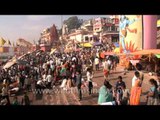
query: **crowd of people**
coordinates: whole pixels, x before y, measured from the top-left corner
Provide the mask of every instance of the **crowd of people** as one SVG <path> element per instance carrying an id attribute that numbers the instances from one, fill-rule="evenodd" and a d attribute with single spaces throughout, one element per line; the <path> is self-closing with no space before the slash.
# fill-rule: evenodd
<path id="1" fill-rule="evenodd" d="M 130 90 L 126 88 L 126 84 L 125 83 L 122 79 L 122 76 L 119 76 L 115 86 L 111 85 L 107 80 L 104 81 L 104 85 L 100 88 L 99 92 L 98 103 L 100 105 L 141 105 L 140 100 L 140 98 L 142 94 L 142 89 L 144 77 L 144 73 L 141 70 L 141 66 L 140 68 L 138 64 L 137 63 L 136 68 L 134 75 L 132 79 L 132 86 Z M 158 71 L 157 74 L 157 80 L 156 80 L 152 78 L 149 81 L 149 82 L 151 86 L 149 90 L 147 91 L 146 98 L 146 105 L 159 105 L 160 101 L 160 74 Z"/>
<path id="2" fill-rule="evenodd" d="M 88 94 L 91 95 L 93 88 L 93 79 L 95 72 L 100 70 L 102 68 L 103 73 L 104 77 L 104 84 L 100 87 L 99 91 L 98 102 L 99 105 L 140 105 L 140 95 L 142 94 L 142 90 L 144 75 L 140 67 L 136 66 L 135 73 L 132 80 L 132 87 L 129 91 L 121 75 L 117 78 L 118 80 L 115 85 L 111 85 L 109 79 L 110 74 L 116 71 L 117 64 L 119 63 L 119 57 L 111 55 L 105 56 L 105 58 L 101 58 L 99 53 L 103 51 L 102 49 L 92 48 L 94 49 L 89 49 L 76 52 L 64 53 L 60 53 L 57 51 L 51 54 L 41 51 L 35 51 L 31 53 L 25 55 L 17 60 L 18 62 L 5 70 L 1 65 L 0 73 L 0 77 L 1 91 L 0 100 L 1 100 L 0 104 L 5 105 L 11 105 L 9 104 L 18 105 L 30 105 L 30 99 L 28 93 L 35 89 L 39 89 L 40 91 L 46 89 L 52 89 L 56 86 L 60 86 L 60 88 L 67 91 L 72 87 L 77 87 L 78 93 L 78 97 L 79 101 L 83 100 L 82 86 L 86 86 L 88 89 Z M 160 74 L 157 74 L 159 80 L 150 79 L 150 83 L 152 86 L 148 92 L 146 100 L 148 105 L 155 105 L 159 104 L 160 90 Z M 20 101 L 17 95 L 21 93 L 25 94 Z M 15 95 L 11 103 L 10 96 Z M 42 94 L 41 92 L 36 94 Z"/>
<path id="3" fill-rule="evenodd" d="M 27 95 L 27 93 L 32 91 L 34 89 L 38 89 L 42 90 L 48 88 L 46 89 L 51 89 L 58 84 L 62 84 L 59 86 L 65 90 L 66 90 L 73 86 L 77 86 L 78 91 L 79 95 L 79 100 L 83 99 L 82 98 L 81 91 L 81 86 L 84 82 L 88 81 L 88 90 L 90 95 L 93 87 L 92 83 L 93 73 L 93 68 L 95 67 L 97 71 L 102 63 L 102 59 L 100 59 L 99 54 L 100 50 L 99 52 L 96 48 L 92 50 L 88 49 L 89 50 L 84 50 L 80 52 L 64 53 L 62 53 L 56 52 L 51 55 L 46 52 L 40 51 L 35 51 L 31 53 L 24 55 L 19 59 L 17 59 L 17 63 L 8 68 L 3 69 L 3 65 L 1 66 L 0 75 L 1 91 L 1 95 L 2 103 L 7 100 L 6 104 L 11 104 L 9 98 L 12 94 L 17 96 L 20 92 L 26 92 L 23 94 Z M 84 73 L 87 78 L 86 80 L 83 79 Z M 15 100 L 19 99 L 16 96 Z"/>

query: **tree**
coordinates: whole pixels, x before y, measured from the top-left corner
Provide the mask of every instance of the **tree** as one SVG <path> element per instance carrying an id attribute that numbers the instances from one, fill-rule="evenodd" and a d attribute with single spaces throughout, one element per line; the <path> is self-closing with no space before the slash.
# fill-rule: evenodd
<path id="1" fill-rule="evenodd" d="M 69 33 L 72 29 L 77 29 L 82 25 L 83 21 L 82 19 L 78 19 L 78 17 L 76 16 L 72 16 L 74 17 L 71 17 L 64 21 L 64 25 L 65 23 L 68 27 L 68 29 Z"/>

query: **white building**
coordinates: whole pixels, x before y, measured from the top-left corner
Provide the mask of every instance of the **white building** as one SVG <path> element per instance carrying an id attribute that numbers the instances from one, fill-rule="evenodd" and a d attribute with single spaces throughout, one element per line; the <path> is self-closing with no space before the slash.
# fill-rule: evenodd
<path id="1" fill-rule="evenodd" d="M 84 37 L 83 36 L 88 34 L 88 32 L 86 31 L 81 30 L 77 30 L 77 31 L 68 35 L 69 39 L 72 40 L 76 41 L 77 42 L 84 42 Z"/>

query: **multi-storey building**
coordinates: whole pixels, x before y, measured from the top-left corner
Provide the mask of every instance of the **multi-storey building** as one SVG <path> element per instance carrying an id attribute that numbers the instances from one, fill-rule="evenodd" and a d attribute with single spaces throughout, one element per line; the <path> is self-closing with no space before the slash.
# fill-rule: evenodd
<path id="1" fill-rule="evenodd" d="M 90 32 L 83 30 L 76 30 L 75 32 L 68 35 L 68 36 L 70 40 L 74 40 L 76 42 L 85 42 L 84 39 L 84 37 L 83 36 L 88 34 Z"/>
<path id="2" fill-rule="evenodd" d="M 41 32 L 40 43 L 41 44 L 46 44 L 53 45 L 54 42 L 58 41 L 59 37 L 58 39 L 58 35 L 57 30 L 55 25 L 53 23 L 53 26 L 49 28 L 45 29 Z"/>
<path id="3" fill-rule="evenodd" d="M 93 31 L 93 21 L 91 19 L 89 20 L 84 21 L 82 25 L 81 24 L 81 29 L 89 31 Z"/>
<path id="4" fill-rule="evenodd" d="M 58 33 L 56 27 L 54 23 L 53 26 L 49 28 L 45 29 L 41 32 L 41 34 L 39 42 L 40 49 L 44 51 L 50 51 L 52 47 L 57 45 L 59 41 Z"/>
<path id="5" fill-rule="evenodd" d="M 104 16 L 103 18 L 101 17 L 95 19 L 93 23 L 93 32 L 98 34 L 99 35 L 99 39 L 104 42 L 108 42 L 109 43 L 114 42 L 118 42 L 119 40 L 119 17 L 117 16 L 112 16 L 108 17 L 105 18 Z"/>

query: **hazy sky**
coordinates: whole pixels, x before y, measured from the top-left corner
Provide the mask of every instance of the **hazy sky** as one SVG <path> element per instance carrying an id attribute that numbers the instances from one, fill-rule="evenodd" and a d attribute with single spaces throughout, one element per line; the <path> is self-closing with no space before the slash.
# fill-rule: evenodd
<path id="1" fill-rule="evenodd" d="M 12 42 L 17 40 L 19 38 L 23 38 L 31 42 L 33 42 L 33 40 L 37 41 L 40 37 L 40 33 L 41 33 L 43 29 L 50 27 L 54 24 L 59 28 L 61 28 L 62 24 L 61 24 L 63 20 L 67 19 L 72 16 L 75 16 L 73 15 L 37 15 L 0 15 L 0 37 L 3 37 L 4 39 L 8 39 Z M 77 18 L 83 19 L 85 20 L 102 16 L 103 17 L 107 17 L 107 15 L 75 15 L 79 17 Z"/>

